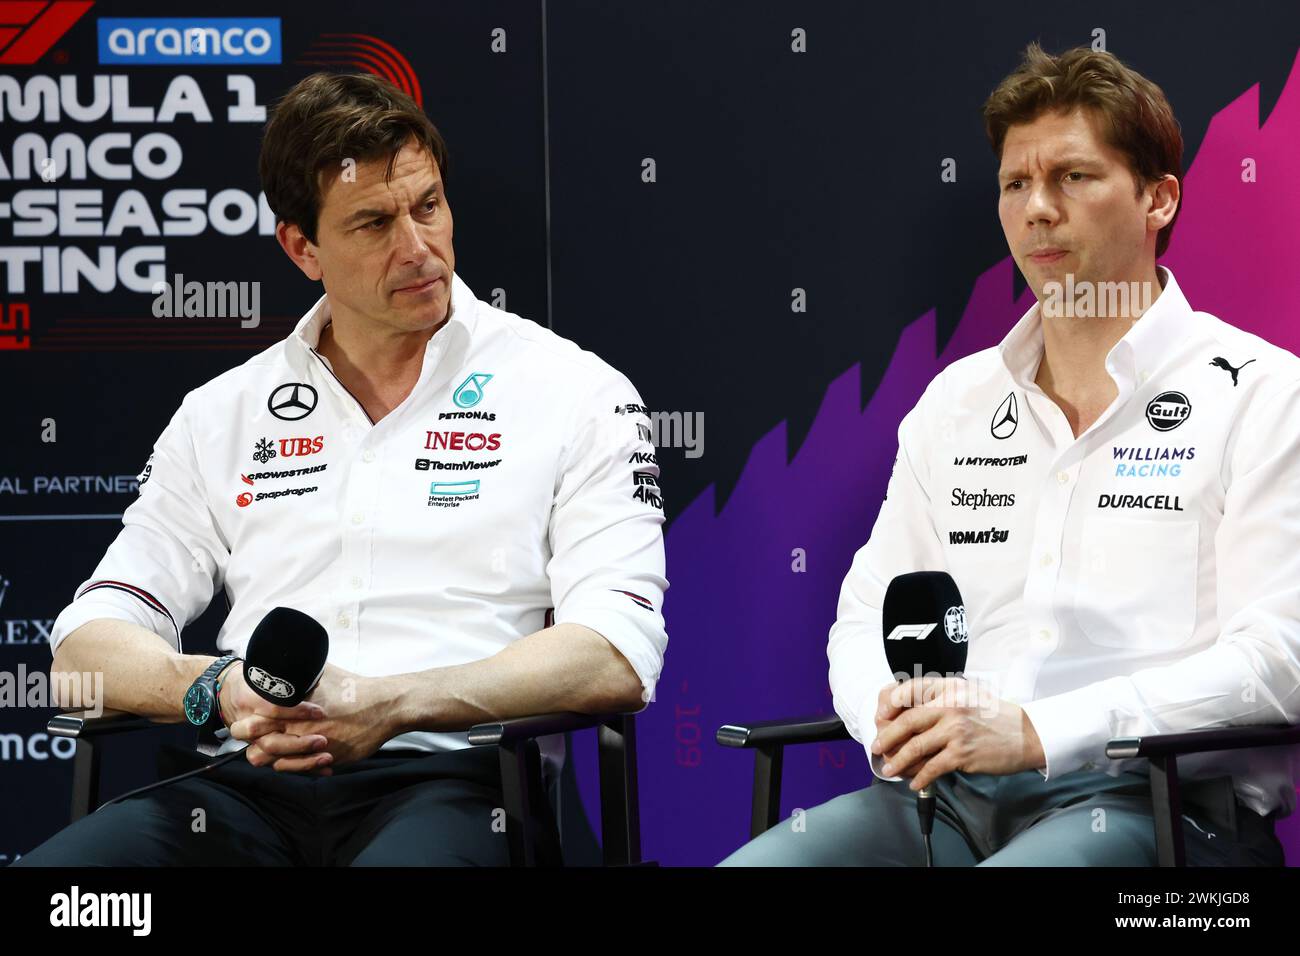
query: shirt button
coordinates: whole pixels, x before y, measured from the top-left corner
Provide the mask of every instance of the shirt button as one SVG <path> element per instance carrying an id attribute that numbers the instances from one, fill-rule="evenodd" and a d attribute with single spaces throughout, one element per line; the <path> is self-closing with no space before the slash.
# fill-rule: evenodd
<path id="1" fill-rule="evenodd" d="M 369 463 L 374 461 L 375 457 L 375 453 L 371 450 L 366 450 L 362 456 L 363 461 Z"/>
<path id="2" fill-rule="evenodd" d="M 364 520 L 364 516 L 362 512 L 358 512 L 353 515 L 351 520 L 354 525 L 360 525 Z"/>
<path id="3" fill-rule="evenodd" d="M 1038 632 L 1038 637 L 1040 641 L 1047 642 L 1051 640 L 1051 633 L 1048 629 L 1043 629 Z"/>
<path id="4" fill-rule="evenodd" d="M 347 628 L 350 626 L 350 617 L 346 614 L 340 614 L 337 620 L 340 627 Z"/>
<path id="5" fill-rule="evenodd" d="M 351 580 L 351 586 L 355 589 L 360 589 L 363 584 L 362 578 L 358 576 L 354 576 Z"/>
<path id="6" fill-rule="evenodd" d="M 1053 561 L 1053 556 L 1050 554 L 1044 554 L 1040 561 L 1041 565 L 1045 567 L 1051 565 Z"/>
<path id="7" fill-rule="evenodd" d="M 1065 471 L 1060 471 L 1057 475 L 1057 479 L 1060 484 L 1064 485 L 1068 483 L 1070 479 L 1069 473 Z"/>

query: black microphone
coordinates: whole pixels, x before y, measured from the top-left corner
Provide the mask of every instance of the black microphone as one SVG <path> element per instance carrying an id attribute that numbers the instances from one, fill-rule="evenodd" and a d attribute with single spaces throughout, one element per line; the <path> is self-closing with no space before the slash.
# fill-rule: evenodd
<path id="1" fill-rule="evenodd" d="M 307 614 L 288 607 L 276 607 L 261 619 L 250 638 L 243 664 L 246 684 L 266 700 L 283 707 L 292 707 L 304 700 L 315 687 L 323 673 L 329 647 L 329 637 L 323 626 Z M 104 803 L 94 811 L 162 786 L 211 770 L 243 755 L 242 748 L 198 768 L 136 789 Z"/>
<path id="2" fill-rule="evenodd" d="M 882 629 L 887 661 L 894 675 L 907 679 L 929 676 L 958 676 L 965 670 L 969 637 L 964 606 L 960 592 L 953 578 L 946 572 L 921 571 L 895 576 L 888 586 L 882 608 Z M 935 808 L 931 786 L 918 791 L 917 807 L 925 848 L 927 866 L 932 866 L 930 838 Z"/>
<path id="3" fill-rule="evenodd" d="M 291 708 L 306 698 L 317 684 L 323 672 L 329 649 L 329 638 L 323 626 L 309 615 L 289 607 L 275 607 L 259 622 L 250 639 L 245 653 L 244 670 L 245 681 L 259 696 L 271 703 Z"/>

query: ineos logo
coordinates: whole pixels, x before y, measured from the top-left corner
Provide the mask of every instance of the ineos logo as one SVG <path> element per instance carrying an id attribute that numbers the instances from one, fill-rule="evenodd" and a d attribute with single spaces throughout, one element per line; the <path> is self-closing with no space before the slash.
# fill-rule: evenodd
<path id="1" fill-rule="evenodd" d="M 275 417 L 287 421 L 297 421 L 306 417 L 315 409 L 318 399 L 317 393 L 313 386 L 303 383 L 287 383 L 276 388 L 271 394 L 268 400 L 268 408 Z"/>

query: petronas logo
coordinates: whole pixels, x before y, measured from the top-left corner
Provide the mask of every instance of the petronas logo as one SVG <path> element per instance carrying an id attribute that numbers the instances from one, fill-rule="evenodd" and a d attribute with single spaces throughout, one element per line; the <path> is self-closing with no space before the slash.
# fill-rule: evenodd
<path id="1" fill-rule="evenodd" d="M 494 377 L 489 373 L 474 372 L 456 389 L 452 396 L 454 404 L 460 408 L 467 409 L 474 407 L 481 401 L 485 385 Z"/>

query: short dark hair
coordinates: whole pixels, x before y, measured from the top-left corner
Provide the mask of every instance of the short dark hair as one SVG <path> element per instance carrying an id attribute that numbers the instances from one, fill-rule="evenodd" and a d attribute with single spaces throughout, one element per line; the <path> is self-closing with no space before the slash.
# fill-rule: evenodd
<path id="1" fill-rule="evenodd" d="M 1052 57 L 1035 42 L 1027 46 L 1021 65 L 1003 80 L 985 102 L 983 113 L 987 137 L 999 162 L 1008 127 L 1031 122 L 1046 112 L 1065 112 L 1077 107 L 1089 107 L 1100 116 L 1108 143 L 1127 156 L 1137 191 L 1171 173 L 1183 184 L 1183 137 L 1171 106 L 1160 87 L 1120 61 L 1114 54 L 1082 46 Z M 1157 235 L 1156 256 L 1166 252 L 1182 201 L 1172 219 Z"/>
<path id="2" fill-rule="evenodd" d="M 340 170 L 345 160 L 372 161 L 387 156 L 386 180 L 391 178 L 397 154 L 410 140 L 427 150 L 445 176 L 448 158 L 444 139 L 419 105 L 388 81 L 369 74 L 344 74 L 317 72 L 301 80 L 278 101 L 265 128 L 259 158 L 259 173 L 268 204 L 278 220 L 298 226 L 309 241 L 316 243 L 323 173 Z"/>

